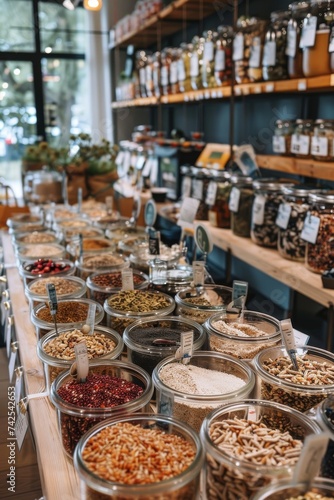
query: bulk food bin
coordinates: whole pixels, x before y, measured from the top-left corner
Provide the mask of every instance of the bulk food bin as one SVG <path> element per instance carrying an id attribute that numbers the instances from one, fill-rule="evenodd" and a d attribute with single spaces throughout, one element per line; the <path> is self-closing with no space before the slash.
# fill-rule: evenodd
<path id="1" fill-rule="evenodd" d="M 74 263 L 67 259 L 41 259 L 38 261 L 26 261 L 22 263 L 19 267 L 19 273 L 22 279 L 25 286 L 27 286 L 29 283 L 37 278 L 43 278 L 56 276 L 59 277 L 71 276 L 75 274 L 76 270 Z"/>
<path id="2" fill-rule="evenodd" d="M 120 292 L 122 288 L 122 271 L 107 271 L 101 272 L 94 273 L 86 279 L 89 295 L 89 297 L 103 305 L 105 300 L 112 294 Z M 133 270 L 133 281 L 134 289 L 146 290 L 149 285 L 149 277 L 145 274 L 137 270 Z"/>
<path id="3" fill-rule="evenodd" d="M 186 288 L 177 293 L 175 297 L 176 307 L 176 314 L 179 316 L 196 321 L 202 325 L 212 314 L 225 310 L 227 305 L 232 301 L 232 288 L 222 285 L 208 284 L 198 287 L 192 287 Z"/>
<path id="4" fill-rule="evenodd" d="M 334 481 L 319 477 L 312 480 L 311 484 L 300 483 L 292 484 L 291 481 L 281 481 L 263 488 L 254 496 L 252 500 L 297 500 L 301 499 L 310 500 L 325 500 L 334 499 Z"/>
<path id="5" fill-rule="evenodd" d="M 47 303 L 49 299 L 46 286 L 49 284 L 54 284 L 58 300 L 63 299 L 80 298 L 85 296 L 87 287 L 86 286 L 86 282 L 80 278 L 73 276 L 66 276 L 62 277 L 54 276 L 53 277 L 37 278 L 28 283 L 25 288 L 25 294 L 29 302 L 30 312 L 34 307 L 40 303 Z"/>

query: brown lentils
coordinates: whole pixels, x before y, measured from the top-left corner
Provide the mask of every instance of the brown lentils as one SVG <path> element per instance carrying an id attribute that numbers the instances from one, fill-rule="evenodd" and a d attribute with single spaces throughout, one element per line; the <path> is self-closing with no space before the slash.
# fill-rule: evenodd
<path id="1" fill-rule="evenodd" d="M 56 316 L 57 323 L 75 323 L 85 321 L 87 317 L 89 304 L 77 302 L 67 301 L 65 302 L 59 302 L 57 311 Z M 39 309 L 36 313 L 37 318 L 48 323 L 53 323 L 54 319 L 50 312 L 48 305 Z"/>

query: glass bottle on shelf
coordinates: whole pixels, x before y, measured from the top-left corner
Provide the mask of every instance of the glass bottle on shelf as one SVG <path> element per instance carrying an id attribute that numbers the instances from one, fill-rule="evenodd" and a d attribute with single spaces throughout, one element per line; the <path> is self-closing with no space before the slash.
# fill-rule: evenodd
<path id="1" fill-rule="evenodd" d="M 303 70 L 304 76 L 309 77 L 319 76 L 323 75 L 330 74 L 331 70 L 329 46 L 330 46 L 331 22 L 333 20 L 334 0 L 311 0 L 311 4 L 310 11 L 304 19 L 300 43 L 300 46 L 303 50 Z"/>
<path id="2" fill-rule="evenodd" d="M 287 28 L 290 15 L 289 11 L 273 11 L 270 16 L 271 22 L 270 26 L 265 35 L 265 40 L 262 63 L 263 69 L 263 78 L 265 81 L 286 79 L 288 77 L 287 68 L 287 58 L 286 54 L 287 38 Z"/>
<path id="3" fill-rule="evenodd" d="M 231 26 L 220 25 L 217 30 L 216 47 L 214 65 L 214 69 L 215 85 L 220 86 L 224 85 L 228 85 L 231 83 L 232 69 L 232 57 L 233 35 L 233 30 Z"/>
<path id="4" fill-rule="evenodd" d="M 309 11 L 310 5 L 309 0 L 300 0 L 294 2 L 289 5 L 289 9 L 291 13 L 291 17 L 288 23 L 287 30 L 287 41 L 286 50 L 288 70 L 288 74 L 290 78 L 300 78 L 304 76 L 302 63 L 303 59 L 303 52 L 300 46 L 300 37 L 304 19 Z"/>
<path id="5" fill-rule="evenodd" d="M 210 30 L 203 33 L 204 43 L 202 62 L 202 86 L 206 88 L 215 87 L 214 72 L 215 50 L 215 42 L 218 34 Z"/>
<path id="6" fill-rule="evenodd" d="M 179 92 L 178 71 L 178 62 L 180 54 L 178 49 L 177 48 L 173 48 L 170 52 L 170 82 L 171 94 L 175 94 Z"/>
<path id="7" fill-rule="evenodd" d="M 311 157 L 311 137 L 313 133 L 313 121 L 308 119 L 297 119 L 295 123 L 295 128 L 294 132 L 291 137 L 291 153 L 299 158 L 306 159 Z"/>
<path id="8" fill-rule="evenodd" d="M 287 156 L 291 155 L 291 137 L 294 131 L 294 127 L 295 121 L 289 120 L 278 120 L 275 122 L 275 126 L 273 138 L 273 152 L 279 154 L 283 156 Z"/>
<path id="9" fill-rule="evenodd" d="M 171 53 L 171 49 L 169 48 L 165 48 L 161 53 L 161 67 L 160 71 L 161 77 L 161 91 L 162 95 L 168 95 L 171 93 L 170 76 Z"/>
<path id="10" fill-rule="evenodd" d="M 250 30 L 249 34 L 250 40 L 250 49 L 247 73 L 248 77 L 251 82 L 255 82 L 262 81 L 263 77 L 262 70 L 262 62 L 264 41 L 266 32 L 267 21 L 259 19 L 253 18 L 253 22 L 250 26 Z"/>
<path id="11" fill-rule="evenodd" d="M 146 67 L 145 65 L 146 91 L 146 95 L 151 98 L 154 94 L 153 72 L 153 57 L 151 54 L 147 54 Z"/>
<path id="12" fill-rule="evenodd" d="M 190 77 L 190 63 L 191 55 L 193 48 L 192 44 L 183 42 L 180 46 L 180 53 L 178 61 L 178 74 L 179 92 L 185 92 L 191 90 Z"/>
<path id="13" fill-rule="evenodd" d="M 334 120 L 316 119 L 314 126 L 313 134 L 311 138 L 311 152 L 312 156 L 315 160 L 322 161 L 334 161 Z"/>
<path id="14" fill-rule="evenodd" d="M 235 81 L 239 84 L 248 82 L 248 64 L 250 52 L 251 39 L 250 34 L 250 30 L 251 18 L 242 16 L 237 21 L 236 30 L 233 42 L 233 49 L 232 58 L 234 63 L 235 73 Z"/>
<path id="15" fill-rule="evenodd" d="M 252 208 L 254 196 L 253 181 L 251 177 L 236 175 L 231 176 L 231 190 L 229 200 L 229 208 L 231 216 L 231 227 L 232 233 L 236 235 L 236 236 L 250 238 Z"/>
<path id="16" fill-rule="evenodd" d="M 159 51 L 158 51 L 153 54 L 152 59 L 152 75 L 154 94 L 156 97 L 160 97 L 161 93 L 161 67 L 160 69 L 161 63 L 161 55 Z"/>
<path id="17" fill-rule="evenodd" d="M 197 90 L 202 88 L 201 70 L 204 46 L 204 38 L 195 36 L 192 41 L 192 45 L 193 49 L 191 54 L 190 65 L 191 88 L 194 90 Z"/>
<path id="18" fill-rule="evenodd" d="M 212 171 L 211 178 L 207 191 L 206 200 L 206 204 L 208 207 L 208 219 L 211 226 L 228 229 L 231 227 L 230 217 L 231 218 L 229 207 L 229 200 L 231 189 L 231 175 L 225 171 Z"/>
<path id="19" fill-rule="evenodd" d="M 139 97 L 147 97 L 146 88 L 146 68 L 145 70 L 147 59 L 145 51 L 138 51 L 136 54 L 136 67 L 138 75 L 139 85 Z"/>

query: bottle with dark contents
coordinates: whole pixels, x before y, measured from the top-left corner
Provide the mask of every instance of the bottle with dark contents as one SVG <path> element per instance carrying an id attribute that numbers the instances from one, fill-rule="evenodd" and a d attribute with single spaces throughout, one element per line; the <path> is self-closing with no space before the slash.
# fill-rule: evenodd
<path id="1" fill-rule="evenodd" d="M 264 47 L 262 64 L 263 68 L 263 78 L 265 81 L 280 80 L 288 78 L 286 48 L 287 44 L 287 28 L 290 15 L 289 11 L 275 11 L 271 13 L 271 22 L 266 34 Z"/>
<path id="2" fill-rule="evenodd" d="M 229 201 L 229 208 L 231 216 L 231 232 L 237 236 L 249 238 L 250 237 L 252 208 L 254 196 L 253 184 L 253 180 L 251 177 L 235 176 L 231 176 L 231 189 Z"/>
<path id="3" fill-rule="evenodd" d="M 218 27 L 217 31 L 216 46 L 215 58 L 214 63 L 214 71 L 215 83 L 217 86 L 228 85 L 231 83 L 232 71 L 232 57 L 233 35 L 233 30 L 231 26 L 222 25 Z"/>
<path id="4" fill-rule="evenodd" d="M 208 206 L 206 202 L 207 193 L 210 181 L 210 177 L 211 173 L 205 168 L 201 168 L 193 167 L 193 173 L 191 191 L 191 197 L 196 199 L 200 201 L 195 218 L 198 220 L 208 220 Z"/>
<path id="5" fill-rule="evenodd" d="M 161 61 L 161 55 L 159 51 L 158 51 L 153 54 L 152 59 L 152 76 L 154 93 L 155 97 L 160 97 L 161 93 L 161 67 L 160 69 Z"/>
<path id="6" fill-rule="evenodd" d="M 180 54 L 179 53 L 178 66 L 178 76 L 179 92 L 185 92 L 191 90 L 190 73 L 190 63 L 191 55 L 193 48 L 192 44 L 188 43 L 181 43 L 179 50 Z"/>
<path id="7" fill-rule="evenodd" d="M 212 172 L 212 178 L 208 187 L 206 202 L 208 206 L 208 220 L 212 226 L 222 228 L 229 229 L 231 226 L 229 204 L 229 200 L 231 189 L 231 177 L 229 173 L 224 171 L 219 172 Z"/>
<path id="8" fill-rule="evenodd" d="M 180 55 L 179 51 L 177 48 L 173 48 L 172 50 L 171 48 L 170 69 L 170 79 L 171 93 L 174 94 L 179 93 L 178 69 L 178 62 Z"/>
<path id="9" fill-rule="evenodd" d="M 334 161 L 334 120 L 317 119 L 314 124 L 313 134 L 311 138 L 311 152 L 312 156 L 315 160 L 322 161 Z"/>
<path id="10" fill-rule="evenodd" d="M 289 8 L 291 15 L 287 28 L 287 39 L 286 52 L 288 64 L 288 74 L 290 78 L 301 78 L 304 76 L 302 63 L 303 59 L 303 51 L 300 47 L 300 39 L 303 22 L 310 8 L 310 2 L 307 0 L 300 0 L 294 2 L 289 5 Z"/>
<path id="11" fill-rule="evenodd" d="M 257 18 L 251 18 L 243 16 L 238 19 L 233 44 L 233 51 L 232 58 L 234 62 L 235 72 L 235 79 L 236 83 L 240 84 L 249 82 L 248 71 L 251 45 L 252 41 L 251 32 L 252 34 L 252 26 L 257 23 Z"/>
<path id="12" fill-rule="evenodd" d="M 145 52 L 146 51 L 138 51 L 136 54 L 136 68 L 138 76 L 139 86 L 139 94 L 141 98 L 146 97 L 147 97 L 146 84 L 146 72 L 147 56 Z"/>
<path id="13" fill-rule="evenodd" d="M 151 54 L 147 54 L 146 64 L 145 69 L 145 77 L 146 95 L 151 98 L 154 94 L 153 72 L 153 57 Z"/>

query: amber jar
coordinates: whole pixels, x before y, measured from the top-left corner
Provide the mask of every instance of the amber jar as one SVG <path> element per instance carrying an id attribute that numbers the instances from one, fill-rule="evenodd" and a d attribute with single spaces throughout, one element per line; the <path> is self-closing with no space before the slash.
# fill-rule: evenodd
<path id="1" fill-rule="evenodd" d="M 169 48 L 165 48 L 161 53 L 161 64 L 160 75 L 161 79 L 160 81 L 161 87 L 161 91 L 162 95 L 168 95 L 171 93 L 170 76 L 171 54 L 171 49 Z"/>
<path id="2" fill-rule="evenodd" d="M 223 171 L 221 172 L 212 172 L 212 177 L 208 189 L 206 200 L 208 208 L 208 219 L 211 226 L 222 228 L 229 229 L 231 224 L 230 220 L 229 199 L 231 190 L 230 173 Z"/>
<path id="3" fill-rule="evenodd" d="M 229 208 L 231 216 L 231 229 L 233 234 L 242 237 L 250 237 L 251 223 L 252 208 L 254 197 L 253 180 L 251 177 L 235 176 L 231 176 L 231 190 L 229 200 Z"/>
<path id="4" fill-rule="evenodd" d="M 202 77 L 202 86 L 205 88 L 210 88 L 215 86 L 214 70 L 215 56 L 215 46 L 217 35 L 217 33 L 212 31 L 213 30 L 209 30 L 203 33 L 204 43 L 203 52 L 201 73 Z"/>
<path id="5" fill-rule="evenodd" d="M 179 92 L 186 92 L 191 90 L 190 73 L 190 63 L 191 55 L 193 48 L 192 44 L 188 43 L 182 43 L 179 50 L 180 52 L 178 62 L 178 76 Z"/>
<path id="6" fill-rule="evenodd" d="M 263 50 L 266 31 L 267 21 L 258 19 L 251 27 L 250 38 L 251 38 L 250 47 L 250 53 L 247 73 L 248 77 L 251 82 L 255 82 L 262 81 L 263 77 L 262 68 L 262 64 Z"/>
<path id="7" fill-rule="evenodd" d="M 291 137 L 291 153 L 299 158 L 306 159 L 311 157 L 311 137 L 313 133 L 313 121 L 309 120 L 297 119 L 295 123 L 295 128 L 294 132 Z"/>
<path id="8" fill-rule="evenodd" d="M 191 87 L 193 90 L 202 89 L 202 84 L 201 71 L 203 59 L 204 42 L 204 38 L 202 37 L 195 36 L 192 41 L 192 51 L 190 61 L 190 67 Z"/>
<path id="9" fill-rule="evenodd" d="M 291 137 L 294 131 L 294 121 L 290 120 L 278 120 L 275 122 L 275 126 L 273 138 L 273 152 L 279 154 L 283 156 L 287 156 L 291 155 Z"/>
<path id="10" fill-rule="evenodd" d="M 315 160 L 324 161 L 334 161 L 334 120 L 329 120 L 319 119 L 315 121 L 314 127 L 313 134 L 311 138 L 311 152 L 312 156 Z"/>
<path id="11" fill-rule="evenodd" d="M 289 9 L 291 13 L 291 17 L 288 23 L 287 30 L 287 43 L 286 50 L 288 69 L 288 74 L 290 78 L 300 78 L 304 76 L 302 63 L 303 59 L 303 50 L 299 47 L 300 41 L 300 37 L 304 19 L 309 11 L 310 6 L 310 2 L 305 0 L 300 1 L 296 1 L 289 5 Z"/>
<path id="12" fill-rule="evenodd" d="M 325 75 L 331 73 L 331 66 L 330 61 L 331 55 L 328 50 L 330 38 L 330 25 L 333 18 L 334 4 L 334 0 L 311 0 L 311 6 L 310 11 L 304 20 L 301 41 L 301 45 L 303 49 L 303 70 L 304 76 L 309 77 Z M 313 26 L 313 37 L 305 37 L 306 26 Z"/>
<path id="13" fill-rule="evenodd" d="M 214 64 L 214 68 L 215 84 L 218 86 L 231 84 L 232 66 L 232 56 L 233 34 L 233 30 L 231 26 L 225 26 L 223 25 L 218 27 L 217 31 L 216 46 L 215 59 Z"/>
<path id="14" fill-rule="evenodd" d="M 159 51 L 158 51 L 153 54 L 152 71 L 153 86 L 154 90 L 154 94 L 156 97 L 160 97 L 161 93 L 161 55 Z"/>
<path id="15" fill-rule="evenodd" d="M 266 33 L 262 64 L 263 68 L 263 78 L 265 81 L 286 79 L 288 77 L 287 66 L 286 45 L 287 47 L 287 28 L 290 15 L 289 11 L 276 11 L 271 13 L 270 20 L 271 18 L 271 23 Z"/>

